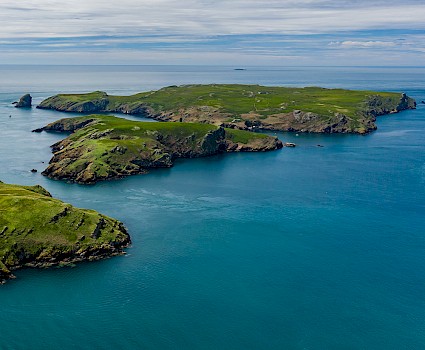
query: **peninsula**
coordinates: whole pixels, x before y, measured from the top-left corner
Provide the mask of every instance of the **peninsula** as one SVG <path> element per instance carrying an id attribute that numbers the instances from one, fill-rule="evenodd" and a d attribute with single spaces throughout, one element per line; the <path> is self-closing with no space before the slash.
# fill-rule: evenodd
<path id="1" fill-rule="evenodd" d="M 13 277 L 12 271 L 24 267 L 48 267 L 56 265 L 95 260 L 115 255 L 123 254 L 123 249 L 130 244 L 130 238 L 122 223 L 92 210 L 79 209 L 52 197 L 49 192 L 40 186 L 27 186 L 11 185 L 0 182 L 0 284 Z"/>
<path id="2" fill-rule="evenodd" d="M 51 178 L 86 184 L 90 184 L 103 180 L 119 178 L 130 175 L 146 173 L 150 168 L 164 168 L 171 167 L 175 158 L 191 158 L 207 156 L 227 152 L 241 152 L 268 151 L 282 148 L 282 142 L 275 137 L 263 134 L 226 128 L 210 124 L 165 122 L 161 123 L 132 121 L 112 116 L 97 115 L 63 119 L 33 131 L 37 132 L 46 131 L 67 132 L 72 134 L 52 146 L 53 156 L 47 168 L 42 174 Z"/>
<path id="3" fill-rule="evenodd" d="M 366 134 L 376 129 L 375 117 L 417 107 L 416 102 L 411 98 L 401 93 L 328 89 L 317 87 L 296 88 L 280 87 L 269 87 L 257 85 L 233 85 L 212 84 L 208 85 L 195 85 L 169 86 L 156 91 L 143 92 L 130 96 L 113 96 L 101 91 L 84 94 L 60 94 L 47 98 L 37 108 L 68 112 L 89 113 L 99 113 L 108 112 L 140 115 L 162 121 L 171 121 L 207 123 L 224 127 L 248 130 L 257 129 L 267 130 L 324 133 L 351 133 Z"/>

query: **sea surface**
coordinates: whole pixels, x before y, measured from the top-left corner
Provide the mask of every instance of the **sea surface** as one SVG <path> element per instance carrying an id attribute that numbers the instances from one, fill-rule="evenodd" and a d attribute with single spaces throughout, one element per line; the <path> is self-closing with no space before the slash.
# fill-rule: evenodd
<path id="1" fill-rule="evenodd" d="M 94 209 L 125 222 L 134 242 L 127 255 L 71 268 L 17 271 L 17 278 L 0 287 L 0 349 L 324 349 L 425 349 L 425 103 L 425 68 L 373 67 L 249 67 L 244 71 L 234 71 L 240 67 L 156 66 L 0 66 L 0 178 L 3 182 L 29 185 L 40 184 L 57 197 L 76 206 Z M 418 100 L 418 109 L 379 118 L 377 131 L 369 135 L 318 135 L 278 133 L 283 141 L 295 142 L 298 146 L 264 154 L 232 154 L 200 159 L 178 161 L 173 168 L 156 170 L 148 174 L 86 186 L 50 180 L 40 174 L 51 157 L 49 146 L 64 136 L 59 134 L 31 133 L 33 129 L 67 116 L 58 112 L 33 109 L 16 109 L 10 104 L 26 92 L 33 95 L 35 104 L 55 93 L 103 90 L 112 94 L 128 94 L 162 87 L 190 83 L 241 83 L 296 86 L 316 86 L 405 92 Z"/>

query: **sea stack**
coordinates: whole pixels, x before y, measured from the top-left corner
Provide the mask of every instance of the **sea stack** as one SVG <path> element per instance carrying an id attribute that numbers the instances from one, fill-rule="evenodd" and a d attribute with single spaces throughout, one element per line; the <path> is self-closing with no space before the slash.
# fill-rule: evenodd
<path id="1" fill-rule="evenodd" d="M 19 101 L 15 103 L 15 107 L 18 108 L 30 108 L 32 105 L 32 98 L 30 94 L 26 94 L 22 96 Z"/>

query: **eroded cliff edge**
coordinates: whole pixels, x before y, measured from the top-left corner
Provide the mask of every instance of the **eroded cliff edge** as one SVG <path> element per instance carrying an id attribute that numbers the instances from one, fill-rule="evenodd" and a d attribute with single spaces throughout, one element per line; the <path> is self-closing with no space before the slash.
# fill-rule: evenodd
<path id="1" fill-rule="evenodd" d="M 63 180 L 85 184 L 90 184 L 103 180 L 120 178 L 129 175 L 146 173 L 149 169 L 171 167 L 175 159 L 202 157 L 229 152 L 259 152 L 275 150 L 283 147 L 281 141 L 274 137 L 263 134 L 225 128 L 209 124 L 189 123 L 167 123 L 139 122 L 111 116 L 97 115 L 84 116 L 86 117 L 66 118 L 55 122 L 35 131 L 50 131 L 71 133 L 68 137 L 52 146 L 53 156 L 47 168 L 42 174 L 54 179 Z"/>
<path id="2" fill-rule="evenodd" d="M 0 284 L 13 277 L 13 271 L 23 267 L 46 267 L 83 261 L 97 260 L 111 256 L 123 254 L 124 250 L 130 243 L 130 237 L 122 223 L 92 210 L 80 209 L 54 198 L 42 186 L 23 186 L 0 183 Z"/>
<path id="3" fill-rule="evenodd" d="M 368 133 L 376 129 L 375 117 L 416 108 L 416 101 L 402 93 L 345 90 L 341 89 L 328 89 L 317 87 L 296 88 L 276 87 L 269 87 L 257 85 L 234 85 L 212 84 L 210 85 L 194 85 L 172 86 L 130 96 L 112 96 L 100 91 L 84 94 L 59 94 L 45 100 L 36 108 L 51 109 L 67 112 L 90 113 L 109 112 L 141 115 L 163 121 L 197 122 L 214 124 L 219 126 L 246 130 L 259 129 L 279 131 L 288 131 L 326 133 Z"/>

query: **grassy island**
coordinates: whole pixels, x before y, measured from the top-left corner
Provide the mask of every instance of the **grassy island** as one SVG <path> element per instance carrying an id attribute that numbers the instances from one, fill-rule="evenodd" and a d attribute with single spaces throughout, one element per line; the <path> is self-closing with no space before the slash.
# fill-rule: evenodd
<path id="1" fill-rule="evenodd" d="M 209 85 L 190 85 L 165 87 L 159 90 L 140 93 L 130 96 L 113 96 L 101 91 L 84 94 L 60 94 L 44 100 L 37 108 L 58 110 L 58 111 L 87 113 L 110 112 L 132 114 L 139 114 L 162 121 L 201 122 L 226 127 L 249 130 L 257 128 L 268 130 L 328 133 L 357 133 L 364 134 L 376 129 L 376 116 L 398 112 L 402 110 L 415 108 L 416 102 L 404 94 L 387 92 L 359 91 L 313 87 L 300 88 L 270 87 L 255 85 L 233 85 L 211 84 Z"/>
<path id="2" fill-rule="evenodd" d="M 73 133 L 65 139 L 52 146 L 54 155 L 43 174 L 51 178 L 86 184 L 94 183 L 102 180 L 118 178 L 129 175 L 145 173 L 151 168 L 171 167 L 175 158 L 191 158 L 207 156 L 227 152 L 245 152 L 274 150 L 282 147 L 282 142 L 275 137 L 263 134 L 221 127 L 209 124 L 191 123 L 172 123 L 168 122 L 158 123 L 132 121 L 112 116 L 96 115 L 74 118 L 66 118 L 50 124 L 34 131 L 52 131 Z"/>
<path id="3" fill-rule="evenodd" d="M 52 197 L 49 192 L 40 186 L 25 186 L 11 185 L 0 182 L 0 284 L 12 276 L 12 271 L 24 267 L 45 267 L 87 260 L 95 260 L 114 255 L 122 254 L 124 248 L 130 244 L 130 238 L 122 223 L 92 210 L 79 209 Z"/>

